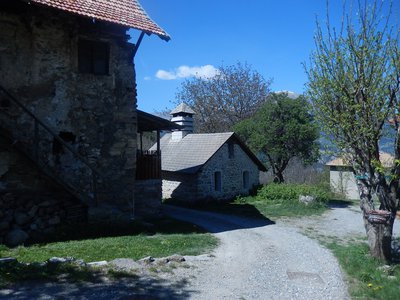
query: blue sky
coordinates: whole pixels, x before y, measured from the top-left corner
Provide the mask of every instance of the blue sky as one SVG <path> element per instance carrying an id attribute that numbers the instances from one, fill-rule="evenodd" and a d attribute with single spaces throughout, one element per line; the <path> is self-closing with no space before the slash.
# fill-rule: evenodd
<path id="1" fill-rule="evenodd" d="M 138 108 L 151 113 L 166 109 L 172 109 L 176 93 L 184 79 L 196 72 L 203 72 L 210 75 L 213 69 L 221 65 L 230 65 L 245 61 L 266 78 L 273 78 L 271 89 L 275 91 L 285 90 L 302 93 L 307 80 L 302 63 L 307 62 L 314 45 L 313 37 L 316 27 L 315 23 L 316 17 L 323 23 L 326 19 L 326 0 L 208 0 L 139 0 L 142 6 L 153 20 L 170 34 L 171 39 L 168 43 L 154 35 L 145 36 L 135 58 L 138 98 Z M 339 26 L 342 14 L 342 0 L 330 0 L 330 23 Z M 136 30 L 130 32 L 134 43 L 137 39 L 140 32 Z M 398 17 L 399 0 L 395 0 L 395 17 Z"/>

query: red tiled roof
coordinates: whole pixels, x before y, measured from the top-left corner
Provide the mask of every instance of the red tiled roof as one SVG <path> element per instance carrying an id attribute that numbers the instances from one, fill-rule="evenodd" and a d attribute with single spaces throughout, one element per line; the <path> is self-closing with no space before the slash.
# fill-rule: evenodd
<path id="1" fill-rule="evenodd" d="M 80 15 L 92 18 L 110 22 L 141 30 L 149 34 L 155 34 L 167 41 L 170 39 L 169 35 L 153 21 L 149 17 L 137 0 L 31 0 L 31 2 L 41 4 Z"/>

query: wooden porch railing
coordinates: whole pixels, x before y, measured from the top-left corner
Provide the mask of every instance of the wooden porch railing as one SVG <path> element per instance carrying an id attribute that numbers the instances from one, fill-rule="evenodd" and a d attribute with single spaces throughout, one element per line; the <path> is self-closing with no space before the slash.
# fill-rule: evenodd
<path id="1" fill-rule="evenodd" d="M 161 179 L 161 153 L 158 151 L 151 151 L 149 150 L 145 151 L 137 150 L 137 155 L 136 180 L 140 180 Z"/>

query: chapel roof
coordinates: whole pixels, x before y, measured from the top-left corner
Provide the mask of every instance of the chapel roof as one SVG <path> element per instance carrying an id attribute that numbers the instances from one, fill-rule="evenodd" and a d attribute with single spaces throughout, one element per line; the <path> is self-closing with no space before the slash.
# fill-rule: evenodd
<path id="1" fill-rule="evenodd" d="M 234 132 L 227 132 L 225 133 L 215 133 L 193 134 L 189 134 L 180 140 L 176 141 L 171 139 L 171 133 L 165 134 L 161 139 L 160 144 L 162 159 L 162 170 L 165 171 L 178 172 L 192 174 L 197 173 L 225 143 L 231 140 L 235 140 L 243 150 L 252 160 L 258 167 L 262 171 L 266 171 L 265 167 L 258 159 L 238 137 Z"/>
<path id="2" fill-rule="evenodd" d="M 180 113 L 195 114 L 195 113 L 190 106 L 189 106 L 185 103 L 183 102 L 180 104 L 171 111 L 170 114 L 171 115 Z"/>
<path id="3" fill-rule="evenodd" d="M 62 10 L 72 13 L 87 17 L 114 23 L 143 31 L 148 34 L 156 34 L 162 39 L 168 41 L 171 37 L 150 18 L 141 6 L 138 0 L 32 0 L 29 2 L 40 4 Z"/>

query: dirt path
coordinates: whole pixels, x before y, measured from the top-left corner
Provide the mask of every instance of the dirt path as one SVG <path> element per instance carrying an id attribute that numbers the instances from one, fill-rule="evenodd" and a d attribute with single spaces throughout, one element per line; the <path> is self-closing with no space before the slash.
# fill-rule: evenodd
<path id="1" fill-rule="evenodd" d="M 125 278 L 112 281 L 106 278 L 93 283 L 33 283 L 13 286 L 6 290 L 0 290 L 0 299 L 162 299 L 343 299 L 349 299 L 347 288 L 338 264 L 332 254 L 314 239 L 345 241 L 365 237 L 360 214 L 358 207 L 340 207 L 331 209 L 323 215 L 294 219 L 280 219 L 276 224 L 266 220 L 252 220 L 214 213 L 194 211 L 166 206 L 165 212 L 176 218 L 201 225 L 217 236 L 221 241 L 221 245 L 210 255 L 188 256 L 185 263 L 171 272 L 162 272 L 158 274 L 142 273 L 138 278 Z M 395 235 L 399 237 L 400 225 L 395 224 Z"/>
<path id="2" fill-rule="evenodd" d="M 297 229 L 280 222 L 276 224 L 265 222 L 257 222 L 230 216 L 205 212 L 195 212 L 179 208 L 167 207 L 166 212 L 175 218 L 196 223 L 214 233 L 221 240 L 221 244 L 210 259 L 201 261 L 201 265 L 195 261 L 187 260 L 196 267 L 192 273 L 195 277 L 190 280 L 187 288 L 191 290 L 190 299 L 348 299 L 347 289 L 337 262 L 330 252 L 321 246 L 315 241 L 299 233 Z"/>

